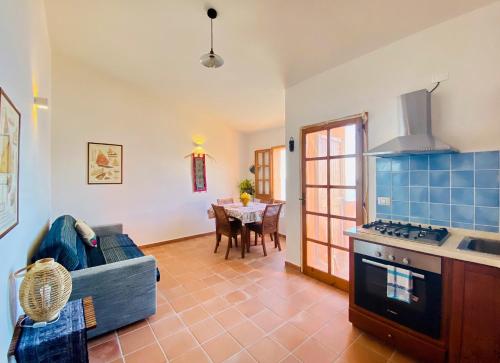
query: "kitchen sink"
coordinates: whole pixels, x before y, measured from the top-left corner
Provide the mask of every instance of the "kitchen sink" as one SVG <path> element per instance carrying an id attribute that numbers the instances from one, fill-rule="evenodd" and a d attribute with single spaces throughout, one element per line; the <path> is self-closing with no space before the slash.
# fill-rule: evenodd
<path id="1" fill-rule="evenodd" d="M 500 240 L 494 240 L 478 238 L 466 237 L 459 243 L 458 249 L 467 250 L 485 253 L 497 255 L 500 255 Z"/>

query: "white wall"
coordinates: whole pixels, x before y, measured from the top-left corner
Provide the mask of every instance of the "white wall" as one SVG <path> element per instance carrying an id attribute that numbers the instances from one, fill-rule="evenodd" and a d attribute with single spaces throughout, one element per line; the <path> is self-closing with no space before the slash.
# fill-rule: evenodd
<path id="1" fill-rule="evenodd" d="M 492 5 L 451 20 L 418 33 L 364 56 L 320 74 L 291 87 L 286 90 L 286 140 L 292 135 L 296 140 L 300 140 L 300 128 L 305 125 L 347 116 L 365 111 L 369 111 L 369 147 L 375 146 L 398 135 L 398 95 L 406 92 L 424 88 L 431 88 L 432 75 L 449 72 L 449 80 L 443 83 L 433 95 L 433 132 L 443 140 L 463 151 L 478 150 L 498 150 L 500 146 L 500 2 Z M 301 264 L 300 183 L 300 141 L 295 153 L 287 153 L 287 258 L 291 263 Z M 374 219 L 374 183 L 370 182 L 370 219 Z M 374 160 L 370 159 L 369 180 L 374 181 Z"/>
<path id="2" fill-rule="evenodd" d="M 51 74 L 50 51 L 43 0 L 6 0 L 0 2 L 0 84 L 21 113 L 19 217 L 19 224 L 0 240 L 0 362 L 6 361 L 6 355 L 12 334 L 14 324 L 20 311 L 17 310 L 17 292 L 14 284 L 10 277 L 11 273 L 25 266 L 31 249 L 45 231 L 49 220 L 50 202 L 50 111 L 37 111 L 33 109 L 34 89 L 38 89 L 39 95 L 51 99 L 51 89 L 50 80 Z"/>
<path id="3" fill-rule="evenodd" d="M 54 55 L 52 153 L 53 172 L 52 177 L 52 218 L 67 213 L 86 220 L 92 225 L 122 222 L 126 231 L 139 245 L 168 240 L 213 231 L 215 221 L 207 219 L 206 210 L 218 197 L 235 194 L 240 175 L 240 133 L 209 119 L 188 119 L 176 110 L 176 105 L 171 105 L 153 95 L 130 84 L 111 77 L 76 61 L 59 55 Z M 124 172 L 123 185 L 86 185 L 87 145 L 88 141 L 123 144 Z M 183 158 L 194 148 L 191 139 L 196 133 L 206 137 L 205 149 L 215 160 L 207 159 L 207 177 L 208 193 L 192 193 L 191 160 Z"/>

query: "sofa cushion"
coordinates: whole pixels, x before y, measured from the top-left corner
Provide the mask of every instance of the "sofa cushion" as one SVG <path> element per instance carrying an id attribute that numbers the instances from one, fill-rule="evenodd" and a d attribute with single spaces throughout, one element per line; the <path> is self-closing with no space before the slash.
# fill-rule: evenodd
<path id="1" fill-rule="evenodd" d="M 97 247 L 90 247 L 86 246 L 87 258 L 87 263 L 88 267 L 93 267 L 103 265 L 107 264 L 106 263 L 104 256 L 100 247 L 98 243 Z"/>
<path id="2" fill-rule="evenodd" d="M 52 257 L 57 262 L 64 266 L 67 270 L 72 271 L 86 267 L 86 260 L 85 249 L 82 250 L 76 247 L 82 243 L 74 227 L 75 219 L 69 215 L 65 215 L 58 218 L 54 221 L 47 235 L 42 242 L 37 252 L 31 260 L 35 261 L 42 258 Z"/>
<path id="3" fill-rule="evenodd" d="M 75 228 L 79 236 L 86 245 L 90 247 L 97 247 L 97 238 L 96 234 L 90 226 L 85 222 L 81 220 L 77 220 L 75 224 Z"/>
<path id="4" fill-rule="evenodd" d="M 114 234 L 116 235 L 103 236 L 99 238 L 99 249 L 102 253 L 105 263 L 111 263 L 144 256 L 144 254 L 126 234 Z M 157 281 L 160 281 L 160 273 L 158 267 L 156 270 Z"/>
<path id="5" fill-rule="evenodd" d="M 142 252 L 129 237 L 125 234 L 118 234 L 114 235 L 106 236 L 101 236 L 99 246 L 103 254 L 106 263 L 111 263 L 144 256 Z"/>

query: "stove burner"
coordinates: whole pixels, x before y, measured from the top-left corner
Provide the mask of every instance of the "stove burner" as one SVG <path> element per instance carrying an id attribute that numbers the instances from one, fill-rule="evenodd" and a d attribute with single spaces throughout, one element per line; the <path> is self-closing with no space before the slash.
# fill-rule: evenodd
<path id="1" fill-rule="evenodd" d="M 432 228 L 432 226 L 424 227 L 421 225 L 413 225 L 409 223 L 405 224 L 398 222 L 378 220 L 364 225 L 362 227 L 370 231 L 404 239 L 411 239 L 418 242 L 436 245 L 441 245 L 445 240 L 449 234 L 446 228 Z"/>

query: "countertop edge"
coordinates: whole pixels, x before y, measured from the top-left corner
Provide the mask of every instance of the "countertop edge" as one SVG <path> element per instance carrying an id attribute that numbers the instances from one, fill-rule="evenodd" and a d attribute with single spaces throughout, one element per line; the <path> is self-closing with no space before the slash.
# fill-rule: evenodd
<path id="1" fill-rule="evenodd" d="M 491 256 L 487 254 L 477 252 L 458 250 L 457 247 L 464 236 L 455 235 L 448 238 L 442 246 L 435 246 L 403 240 L 386 236 L 372 234 L 359 231 L 357 228 L 352 228 L 345 231 L 344 234 L 351 237 L 370 242 L 409 250 L 417 252 L 469 262 L 500 268 L 500 256 Z"/>

